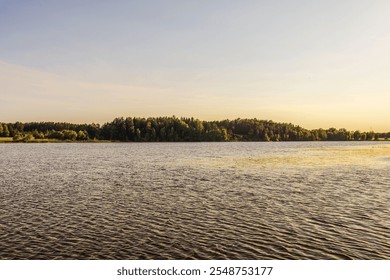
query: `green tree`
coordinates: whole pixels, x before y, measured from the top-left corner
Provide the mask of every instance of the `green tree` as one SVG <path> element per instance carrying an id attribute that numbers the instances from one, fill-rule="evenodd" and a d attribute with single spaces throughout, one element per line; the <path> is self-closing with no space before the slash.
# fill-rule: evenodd
<path id="1" fill-rule="evenodd" d="M 372 141 L 374 139 L 375 135 L 376 134 L 372 131 L 366 133 L 367 137 L 366 137 L 368 141 Z"/>
<path id="2" fill-rule="evenodd" d="M 263 137 L 263 141 L 270 142 L 268 141 L 272 141 L 271 140 L 270 136 L 269 136 L 267 131 L 264 131 Z"/>
<path id="3" fill-rule="evenodd" d="M 75 141 L 77 138 L 77 133 L 75 131 L 71 130 L 64 130 L 62 131 L 63 135 L 63 139 L 66 140 Z"/>
<path id="4" fill-rule="evenodd" d="M 222 138 L 223 141 L 227 141 L 229 140 L 229 136 L 228 132 L 226 128 L 222 128 L 221 130 Z"/>
<path id="5" fill-rule="evenodd" d="M 49 134 L 46 136 L 50 139 L 54 139 L 63 140 L 64 138 L 64 133 L 60 131 L 54 131 L 54 130 L 47 133 Z"/>
<path id="6" fill-rule="evenodd" d="M 81 130 L 77 132 L 77 140 L 80 141 L 85 141 L 89 139 L 88 136 L 88 135 L 87 131 L 83 130 L 83 131 Z"/>
<path id="7" fill-rule="evenodd" d="M 357 141 L 361 140 L 361 132 L 358 130 L 354 132 L 353 134 L 353 138 L 356 142 Z"/>
<path id="8" fill-rule="evenodd" d="M 37 131 L 39 130 L 35 130 L 32 132 L 32 136 L 36 139 L 44 139 L 45 137 L 44 133 Z"/>
<path id="9" fill-rule="evenodd" d="M 165 141 L 167 140 L 166 135 L 166 131 L 165 127 L 162 127 L 159 132 L 159 137 L 161 141 Z"/>
<path id="10" fill-rule="evenodd" d="M 3 124 L 3 137 L 9 137 L 10 136 L 10 132 L 8 128 L 8 125 L 7 124 Z"/>
<path id="11" fill-rule="evenodd" d="M 139 128 L 137 128 L 135 132 L 135 137 L 136 141 L 141 141 L 141 132 Z"/>
<path id="12" fill-rule="evenodd" d="M 21 133 L 24 131 L 24 124 L 20 122 L 16 122 L 13 126 L 14 130 L 17 131 Z"/>
<path id="13" fill-rule="evenodd" d="M 30 133 L 28 133 L 24 135 L 22 141 L 25 142 L 29 142 L 33 140 L 34 140 L 34 136 Z"/>
<path id="14" fill-rule="evenodd" d="M 157 139 L 157 134 L 155 129 L 156 128 L 152 127 L 150 137 L 151 141 L 155 141 L 159 139 Z"/>
<path id="15" fill-rule="evenodd" d="M 134 140 L 135 136 L 135 130 L 134 123 L 132 118 L 129 117 L 125 119 L 125 124 L 126 138 L 129 142 L 130 141 Z"/>
<path id="16" fill-rule="evenodd" d="M 18 132 L 16 132 L 12 138 L 14 142 L 18 142 L 23 140 L 23 135 Z"/>

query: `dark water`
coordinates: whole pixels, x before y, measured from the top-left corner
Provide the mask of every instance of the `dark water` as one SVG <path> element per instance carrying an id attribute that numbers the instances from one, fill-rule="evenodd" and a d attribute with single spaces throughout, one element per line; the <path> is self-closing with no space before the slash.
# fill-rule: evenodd
<path id="1" fill-rule="evenodd" d="M 338 143 L 313 142 L 309 143 L 181 143 L 33 144 L 0 144 L 0 259 L 390 259 L 390 145 L 381 143 Z"/>

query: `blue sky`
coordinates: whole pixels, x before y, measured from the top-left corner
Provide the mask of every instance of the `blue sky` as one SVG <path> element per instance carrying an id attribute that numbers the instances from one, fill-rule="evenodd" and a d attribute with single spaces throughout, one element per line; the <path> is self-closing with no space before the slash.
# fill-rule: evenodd
<path id="1" fill-rule="evenodd" d="M 390 102 L 390 59 L 388 52 L 390 45 L 390 3 L 386 1 L 148 1 L 52 0 L 48 1 L 0 1 L 0 121 L 37 121 L 46 120 L 80 122 L 106 122 L 117 116 L 192 116 L 203 119 L 216 119 L 253 117 L 293 123 L 312 128 L 331 126 L 365 130 L 390 131 L 388 106 Z"/>

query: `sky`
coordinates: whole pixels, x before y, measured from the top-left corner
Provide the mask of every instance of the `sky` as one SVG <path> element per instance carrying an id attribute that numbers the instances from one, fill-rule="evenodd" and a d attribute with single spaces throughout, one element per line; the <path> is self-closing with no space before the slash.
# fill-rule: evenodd
<path id="1" fill-rule="evenodd" d="M 355 130 L 390 132 L 390 1 L 382 0 L 293 0 L 244 0 L 240 1 L 224 0 L 159 0 L 115 0 L 0 0 L 0 122 L 61 121 L 80 123 L 104 123 L 121 116 L 153 117 L 160 116 L 194 117 L 204 120 L 216 120 L 242 118 L 253 118 L 292 123 L 309 129 L 334 127 Z"/>

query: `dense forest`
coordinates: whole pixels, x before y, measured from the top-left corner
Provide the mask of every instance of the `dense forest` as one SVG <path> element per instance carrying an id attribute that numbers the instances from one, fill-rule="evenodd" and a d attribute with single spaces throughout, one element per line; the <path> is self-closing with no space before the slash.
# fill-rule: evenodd
<path id="1" fill-rule="evenodd" d="M 131 142 L 156 142 L 193 141 L 369 141 L 390 138 L 390 133 L 383 133 L 352 131 L 334 128 L 309 130 L 289 123 L 279 123 L 267 120 L 249 119 L 241 119 L 217 121 L 203 121 L 192 118 L 178 118 L 174 116 L 172 117 L 142 118 L 117 118 L 101 126 L 97 124 L 75 124 L 58 122 L 0 123 L 0 137 L 12 137 L 13 141 L 20 142 L 36 141 L 40 139 L 53 139 L 63 141 L 88 141 L 101 140 Z"/>

